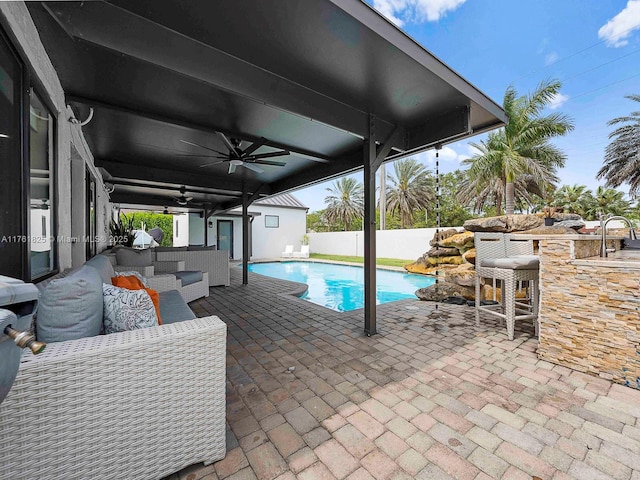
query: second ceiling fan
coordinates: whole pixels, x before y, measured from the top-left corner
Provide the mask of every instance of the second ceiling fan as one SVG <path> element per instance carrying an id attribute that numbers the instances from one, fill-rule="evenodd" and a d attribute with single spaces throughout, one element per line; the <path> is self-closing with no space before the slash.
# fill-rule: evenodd
<path id="1" fill-rule="evenodd" d="M 265 159 L 276 157 L 285 156 L 291 153 L 286 150 L 281 150 L 273 152 L 258 154 L 253 154 L 256 150 L 268 143 L 268 139 L 262 138 L 252 143 L 243 149 L 241 148 L 242 140 L 235 138 L 229 138 L 221 132 L 216 133 L 227 149 L 227 153 L 223 152 L 192 142 L 185 140 L 180 140 L 181 142 L 204 149 L 215 153 L 215 155 L 180 155 L 184 156 L 207 157 L 220 159 L 218 161 L 199 166 L 206 167 L 213 165 L 224 163 L 229 163 L 229 168 L 228 173 L 231 174 L 235 172 L 237 167 L 240 166 L 261 174 L 265 171 L 256 165 L 285 166 L 286 163 Z"/>

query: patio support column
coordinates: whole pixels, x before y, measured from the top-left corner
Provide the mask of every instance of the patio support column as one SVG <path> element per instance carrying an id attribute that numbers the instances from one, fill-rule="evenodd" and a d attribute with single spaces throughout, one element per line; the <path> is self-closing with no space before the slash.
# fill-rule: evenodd
<path id="1" fill-rule="evenodd" d="M 248 275 L 249 247 L 249 238 L 250 230 L 248 210 L 250 202 L 249 198 L 245 189 L 242 196 L 242 229 L 243 243 L 242 266 L 242 281 L 243 285 L 248 285 Z"/>
<path id="2" fill-rule="evenodd" d="M 368 337 L 377 333 L 376 326 L 376 220 L 375 200 L 376 170 L 375 164 L 376 154 L 375 141 L 372 137 L 373 131 L 373 118 L 370 118 L 369 137 L 364 140 L 364 219 L 363 223 L 364 233 L 364 331 Z"/>
<path id="3" fill-rule="evenodd" d="M 204 246 L 206 247 L 210 246 L 208 244 L 208 209 L 205 207 L 203 214 L 204 218 Z"/>
<path id="4" fill-rule="evenodd" d="M 393 146 L 393 142 L 397 140 L 398 131 L 397 127 L 387 140 L 377 148 L 375 130 L 375 119 L 374 115 L 369 115 L 368 135 L 364 142 L 364 219 L 363 223 L 364 233 L 364 332 L 368 337 L 377 333 L 376 322 L 376 189 L 376 173 Z"/>

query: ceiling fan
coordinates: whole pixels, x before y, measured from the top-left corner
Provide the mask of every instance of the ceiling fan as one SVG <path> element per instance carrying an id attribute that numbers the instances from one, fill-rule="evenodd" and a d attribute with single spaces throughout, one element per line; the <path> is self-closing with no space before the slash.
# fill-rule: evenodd
<path id="1" fill-rule="evenodd" d="M 215 153 L 217 155 L 180 155 L 183 156 L 208 157 L 220 159 L 218 161 L 202 165 L 200 165 L 200 168 L 223 163 L 229 163 L 229 168 L 228 173 L 231 174 L 235 172 L 237 167 L 240 166 L 261 174 L 265 171 L 256 165 L 287 166 L 284 162 L 273 161 L 264 159 L 282 156 L 289 155 L 290 151 L 284 150 L 260 154 L 254 154 L 254 152 L 267 143 L 267 139 L 261 138 L 243 149 L 241 148 L 242 140 L 235 138 L 229 138 L 221 132 L 216 133 L 229 152 L 222 152 L 199 144 L 184 140 L 179 140 L 186 144 L 202 148 Z"/>
<path id="2" fill-rule="evenodd" d="M 184 206 L 188 204 L 193 198 L 194 197 L 187 197 L 185 196 L 186 190 L 185 186 L 182 186 L 179 190 L 181 194 L 180 197 L 175 197 L 173 198 L 175 202 L 179 205 Z"/>

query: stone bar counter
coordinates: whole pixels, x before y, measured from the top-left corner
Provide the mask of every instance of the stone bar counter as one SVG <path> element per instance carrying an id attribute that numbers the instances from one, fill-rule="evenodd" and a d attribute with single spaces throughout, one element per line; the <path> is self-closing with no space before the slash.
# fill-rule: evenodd
<path id="1" fill-rule="evenodd" d="M 585 235 L 561 235 L 527 236 L 537 241 L 540 258 L 540 277 L 539 356 L 545 360 L 617 382 L 640 390 L 640 250 L 620 250 L 621 237 L 608 238 L 607 246 L 617 249 L 606 258 L 599 257 L 601 241 L 599 236 Z"/>

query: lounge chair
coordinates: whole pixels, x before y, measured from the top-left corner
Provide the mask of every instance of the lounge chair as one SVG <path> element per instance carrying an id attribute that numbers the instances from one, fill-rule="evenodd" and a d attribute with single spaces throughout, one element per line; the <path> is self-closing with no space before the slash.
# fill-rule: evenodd
<path id="1" fill-rule="evenodd" d="M 302 245 L 301 247 L 301 251 L 299 252 L 293 252 L 293 254 L 292 254 L 294 258 L 309 258 L 309 245 Z"/>
<path id="2" fill-rule="evenodd" d="M 285 248 L 286 249 L 282 252 L 281 257 L 286 258 L 291 258 L 293 255 L 293 245 L 286 245 Z"/>

